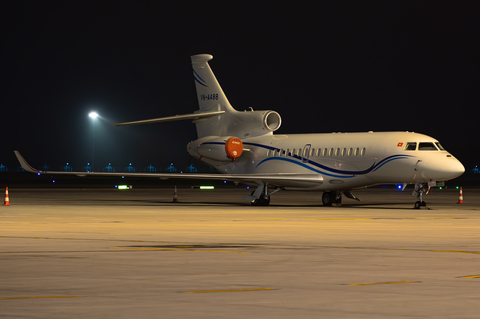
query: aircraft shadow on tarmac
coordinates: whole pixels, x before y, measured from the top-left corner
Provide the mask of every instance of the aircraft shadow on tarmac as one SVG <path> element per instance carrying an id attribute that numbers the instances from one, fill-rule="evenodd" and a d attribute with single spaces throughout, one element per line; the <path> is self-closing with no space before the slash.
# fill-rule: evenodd
<path id="1" fill-rule="evenodd" d="M 403 203 L 405 202 L 371 203 L 352 203 L 337 205 L 339 206 L 325 207 L 320 202 L 317 204 L 301 204 L 297 203 L 287 204 L 278 204 L 272 203 L 268 206 L 255 206 L 255 209 L 268 208 L 291 208 L 304 207 L 327 208 L 334 208 L 338 207 L 351 208 L 376 209 L 409 209 L 413 208 L 413 204 Z M 152 200 L 134 200 L 130 199 L 120 200 L 107 200 L 103 199 L 98 201 L 105 201 L 130 203 L 134 202 L 139 204 L 142 206 L 156 206 L 164 204 L 168 204 L 170 206 L 230 206 L 251 207 L 251 204 L 247 202 L 226 202 L 218 201 L 214 202 L 210 201 L 209 202 L 187 201 L 174 203 L 170 201 Z M 401 205 L 403 207 L 393 207 Z"/>

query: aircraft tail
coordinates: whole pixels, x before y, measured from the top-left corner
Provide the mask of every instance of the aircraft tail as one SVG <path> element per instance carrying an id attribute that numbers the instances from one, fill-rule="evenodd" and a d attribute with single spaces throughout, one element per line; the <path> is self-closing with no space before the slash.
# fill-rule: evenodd
<path id="1" fill-rule="evenodd" d="M 191 120 L 196 125 L 198 138 L 224 136 L 235 136 L 241 138 L 263 135 L 264 134 L 271 134 L 279 128 L 281 124 L 281 117 L 277 112 L 269 110 L 255 111 L 254 110 L 238 112 L 230 104 L 211 69 L 208 63 L 214 56 L 207 54 L 191 55 L 193 71 L 199 106 L 199 110 L 189 114 L 178 115 L 152 119 L 112 124 L 115 126 L 120 126 L 144 124 L 183 120 Z"/>
<path id="2" fill-rule="evenodd" d="M 237 112 L 230 104 L 208 63 L 214 56 L 207 54 L 200 54 L 191 56 L 192 66 L 200 112 L 214 112 L 223 111 L 227 114 L 220 115 L 206 119 L 205 118 L 194 121 L 196 125 L 198 137 L 211 136 L 219 136 L 226 135 L 228 123 L 229 121 L 224 117 Z"/>

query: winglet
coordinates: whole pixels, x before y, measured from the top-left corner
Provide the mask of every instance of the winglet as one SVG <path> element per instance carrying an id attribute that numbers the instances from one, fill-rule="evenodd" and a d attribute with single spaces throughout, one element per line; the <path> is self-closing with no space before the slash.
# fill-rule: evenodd
<path id="1" fill-rule="evenodd" d="M 40 172 L 40 171 L 36 169 L 29 165 L 20 153 L 19 151 L 15 150 L 14 152 L 23 169 L 24 169 L 29 172 L 36 173 Z"/>

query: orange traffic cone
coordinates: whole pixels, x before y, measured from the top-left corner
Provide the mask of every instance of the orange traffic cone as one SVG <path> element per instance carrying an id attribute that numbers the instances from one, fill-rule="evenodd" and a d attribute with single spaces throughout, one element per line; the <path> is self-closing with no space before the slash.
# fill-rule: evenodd
<path id="1" fill-rule="evenodd" d="M 4 206 L 10 206 L 9 199 L 8 191 L 8 187 L 6 187 L 6 191 L 5 195 Z"/>
<path id="2" fill-rule="evenodd" d="M 177 188 L 175 184 L 175 187 L 173 197 L 173 201 L 171 202 L 176 203 L 177 203 L 179 202 L 177 196 Z"/>
<path id="3" fill-rule="evenodd" d="M 459 200 L 457 204 L 461 204 L 465 203 L 463 201 L 463 196 L 462 187 L 460 187 Z"/>

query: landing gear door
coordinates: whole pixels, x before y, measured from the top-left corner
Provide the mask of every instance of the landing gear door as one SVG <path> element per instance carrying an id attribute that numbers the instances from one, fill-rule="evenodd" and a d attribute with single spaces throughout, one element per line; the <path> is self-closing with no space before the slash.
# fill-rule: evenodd
<path id="1" fill-rule="evenodd" d="M 301 157 L 303 163 L 307 163 L 309 159 L 310 152 L 311 146 L 311 144 L 306 144 L 303 149 L 302 155 L 302 159 Z"/>

